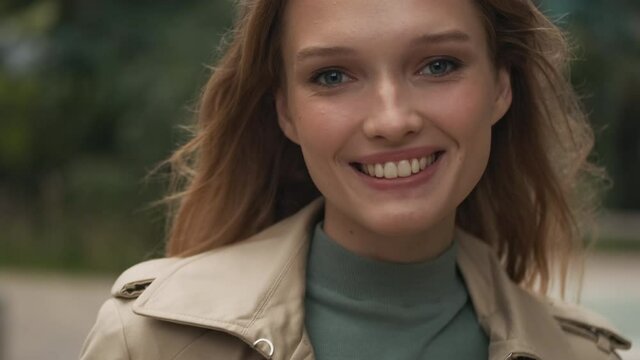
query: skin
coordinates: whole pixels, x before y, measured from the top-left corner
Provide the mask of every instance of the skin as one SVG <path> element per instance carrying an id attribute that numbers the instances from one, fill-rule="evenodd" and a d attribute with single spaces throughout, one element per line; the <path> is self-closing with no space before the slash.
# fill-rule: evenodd
<path id="1" fill-rule="evenodd" d="M 454 233 L 456 209 L 477 184 L 487 165 L 491 139 L 491 128 L 507 111 L 511 103 L 510 75 L 503 69 L 496 69 L 490 60 L 486 36 L 478 11 L 470 0 L 290 0 L 284 15 L 283 62 L 286 81 L 276 94 L 276 104 L 280 126 L 288 138 L 300 146 L 312 179 L 325 198 L 324 232 L 345 248 L 363 256 L 391 262 L 417 262 L 436 257 L 450 245 Z M 433 174 L 427 181 L 410 186 L 390 187 L 382 190 L 371 186 L 351 165 L 362 157 L 431 145 L 444 151 Z"/>

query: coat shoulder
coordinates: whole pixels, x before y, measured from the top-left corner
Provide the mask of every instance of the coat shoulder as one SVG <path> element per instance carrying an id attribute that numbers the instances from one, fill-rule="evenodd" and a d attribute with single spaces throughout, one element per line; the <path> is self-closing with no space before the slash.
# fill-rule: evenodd
<path id="1" fill-rule="evenodd" d="M 104 303 L 99 312 L 95 324 L 84 342 L 80 356 L 80 360 L 102 360 L 107 359 L 120 360 L 143 359 L 165 360 L 202 358 L 194 355 L 207 352 L 210 354 L 223 349 L 225 345 L 233 343 L 234 339 L 230 339 L 228 335 L 203 328 L 188 326 L 138 315 L 132 309 L 134 300 L 117 296 L 109 299 Z"/>
<path id="2" fill-rule="evenodd" d="M 179 262 L 180 258 L 160 258 L 142 262 L 135 265 L 124 271 L 116 280 L 111 289 L 111 296 L 124 299 L 134 299 L 140 296 L 149 285 L 159 276 L 170 270 Z"/>
<path id="3" fill-rule="evenodd" d="M 589 309 L 579 305 L 565 302 L 555 299 L 548 299 L 546 302 L 550 313 L 556 320 L 562 329 L 567 335 L 574 348 L 579 352 L 585 355 L 583 359 L 620 359 L 616 351 L 623 350 L 627 350 L 631 348 L 631 342 L 603 316 Z M 599 354 L 596 356 L 587 356 L 587 354 Z"/>
<path id="4" fill-rule="evenodd" d="M 210 331 L 202 328 L 183 326 L 176 323 L 161 321 L 136 314 L 133 309 L 134 302 L 155 279 L 171 271 L 179 262 L 179 258 L 162 258 L 147 261 L 137 264 L 126 270 L 119 276 L 112 287 L 111 292 L 112 297 L 103 304 L 99 312 L 95 323 L 84 343 L 80 356 L 81 360 L 106 359 L 174 359 L 182 350 L 186 353 L 197 350 L 208 343 L 200 344 L 195 341 Z M 186 351 L 188 345 L 190 350 Z"/>

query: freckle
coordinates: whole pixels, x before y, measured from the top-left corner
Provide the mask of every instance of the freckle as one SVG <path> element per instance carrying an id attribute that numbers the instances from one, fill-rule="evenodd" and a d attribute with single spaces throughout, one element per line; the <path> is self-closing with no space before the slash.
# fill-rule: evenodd
<path id="1" fill-rule="evenodd" d="M 353 230 L 349 229 L 348 231 L 350 235 L 353 235 L 354 234 Z"/>

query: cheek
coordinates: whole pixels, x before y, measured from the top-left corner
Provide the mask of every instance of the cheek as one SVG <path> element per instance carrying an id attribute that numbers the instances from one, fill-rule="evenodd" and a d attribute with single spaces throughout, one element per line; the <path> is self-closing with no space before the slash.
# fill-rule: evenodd
<path id="1" fill-rule="evenodd" d="M 361 106 L 357 103 L 334 98 L 326 98 L 309 96 L 303 97 L 294 97 L 291 114 L 297 130 L 302 150 L 308 155 L 337 156 L 340 152 L 349 142 L 357 132 Z"/>
<path id="2" fill-rule="evenodd" d="M 462 201 L 475 186 L 480 179 L 485 170 L 489 156 L 490 150 L 493 107 L 492 93 L 486 82 L 469 82 L 464 86 L 458 86 L 434 104 L 434 111 L 438 114 L 433 116 L 435 126 L 453 142 L 455 151 L 451 155 L 452 165 L 459 170 L 457 179 L 453 182 L 457 183 L 456 198 Z"/>
<path id="3" fill-rule="evenodd" d="M 491 116 L 493 112 L 493 103 L 488 95 L 489 90 L 477 85 L 483 82 L 468 82 L 463 86 L 454 87 L 437 101 L 432 102 L 434 111 L 438 115 L 434 116 L 436 125 L 462 147 L 469 141 L 473 143 L 481 140 L 489 133 L 492 125 Z"/>

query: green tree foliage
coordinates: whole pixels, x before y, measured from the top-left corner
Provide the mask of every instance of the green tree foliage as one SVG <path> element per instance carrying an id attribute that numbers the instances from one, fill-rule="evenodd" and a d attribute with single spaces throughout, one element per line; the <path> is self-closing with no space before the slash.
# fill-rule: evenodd
<path id="1" fill-rule="evenodd" d="M 628 210 L 640 210 L 640 204 L 640 124 L 640 3 L 636 0 L 619 0 L 615 1 L 597 0 L 548 0 L 544 2 L 567 29 L 575 46 L 575 59 L 572 70 L 572 79 L 576 87 L 584 97 L 584 102 L 596 130 L 597 140 L 595 156 L 607 169 L 611 177 L 613 186 L 605 199 L 605 205 L 614 208 Z"/>
<path id="2" fill-rule="evenodd" d="M 0 226 L 0 264 L 29 262 L 46 266 L 87 267 L 116 270 L 138 260 L 148 252 L 161 252 L 163 245 L 163 212 L 147 210 L 148 204 L 162 196 L 160 183 L 143 184 L 142 180 L 150 168 L 164 159 L 181 140 L 178 126 L 193 117 L 190 108 L 209 71 L 206 66 L 213 61 L 220 37 L 229 25 L 231 4 L 226 2 L 189 0 L 175 1 L 4 1 L 0 11 Z"/>

